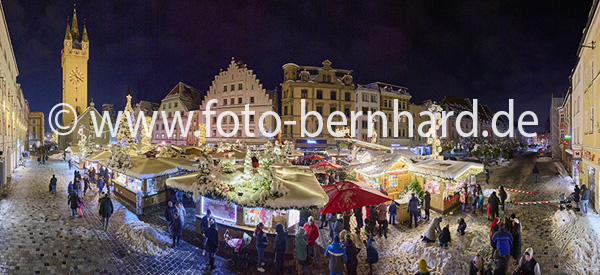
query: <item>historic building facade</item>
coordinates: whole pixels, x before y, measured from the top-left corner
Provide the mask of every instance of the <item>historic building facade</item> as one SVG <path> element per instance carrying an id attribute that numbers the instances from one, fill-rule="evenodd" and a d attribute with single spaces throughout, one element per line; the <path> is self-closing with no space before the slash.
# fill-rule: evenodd
<path id="1" fill-rule="evenodd" d="M 253 70 L 248 69 L 247 65 L 240 61 L 235 61 L 233 57 L 226 70 L 222 70 L 215 77 L 200 107 L 201 111 L 207 110 L 209 101 L 216 100 L 216 104 L 211 104 L 210 109 L 217 113 L 210 116 L 210 121 L 206 121 L 206 116 L 200 115 L 198 124 L 204 124 L 206 128 L 206 143 L 214 144 L 220 141 L 227 142 L 234 142 L 238 140 L 249 145 L 261 145 L 265 143 L 265 139 L 273 139 L 279 136 L 267 137 L 274 134 L 277 128 L 281 129 L 272 115 L 265 116 L 263 127 L 267 135 L 263 135 L 259 129 L 259 120 L 262 114 L 269 112 L 278 113 L 278 99 L 277 90 L 265 90 Z M 221 128 L 226 137 L 219 132 L 217 126 L 218 116 L 226 111 L 234 112 L 235 116 L 223 115 L 221 122 Z M 242 113 L 248 104 L 250 111 L 255 111 L 254 115 L 248 115 L 248 119 Z M 234 132 L 234 121 L 237 117 L 239 128 Z M 245 130 L 246 118 L 249 128 Z M 228 135 L 233 132 L 233 136 Z"/>
<path id="2" fill-rule="evenodd" d="M 45 136 L 44 125 L 45 125 L 44 114 L 43 112 L 31 112 L 28 117 L 29 124 L 28 127 L 28 134 L 29 146 L 37 148 L 44 145 L 44 141 Z"/>
<path id="3" fill-rule="evenodd" d="M 297 148 L 308 150 L 319 150 L 336 147 L 336 138 L 330 135 L 326 126 L 329 115 L 337 111 L 344 113 L 348 119 L 346 128 L 350 126 L 350 112 L 355 109 L 356 95 L 354 82 L 351 70 L 339 69 L 332 68 L 330 60 L 325 60 L 322 67 L 310 66 L 302 66 L 292 63 L 288 63 L 282 66 L 284 73 L 284 79 L 281 84 L 282 90 L 282 124 L 281 139 L 293 141 Z M 304 98 L 306 105 L 306 113 L 314 111 L 322 115 L 323 121 L 321 134 L 314 137 L 301 136 L 301 103 Z M 306 118 L 306 129 L 309 134 L 317 131 L 318 121 L 314 115 Z M 341 122 L 340 116 L 332 116 L 332 121 Z"/>
<path id="4" fill-rule="evenodd" d="M 63 118 L 63 125 L 69 125 L 74 118 L 82 113 L 87 108 L 88 78 L 88 68 L 87 70 L 89 55 L 89 42 L 86 27 L 83 25 L 83 31 L 80 36 L 76 12 L 74 9 L 71 27 L 67 24 L 63 47 L 61 54 L 61 64 L 63 71 L 63 77 L 62 81 L 63 89 L 63 102 L 72 106 L 75 110 L 76 114 L 74 114 L 70 111 L 62 114 Z M 66 107 L 62 110 L 68 110 Z"/>
<path id="5" fill-rule="evenodd" d="M 380 110 L 380 91 L 374 87 L 367 87 L 367 85 L 362 85 L 358 84 L 356 89 L 355 102 L 355 112 L 362 112 L 362 116 L 357 117 L 355 139 L 363 141 L 370 141 L 374 138 L 373 131 L 376 129 L 380 129 L 380 121 L 379 117 L 374 117 L 371 128 L 369 128 L 368 112 L 374 113 Z M 369 137 L 369 132 L 371 132 L 371 137 Z"/>

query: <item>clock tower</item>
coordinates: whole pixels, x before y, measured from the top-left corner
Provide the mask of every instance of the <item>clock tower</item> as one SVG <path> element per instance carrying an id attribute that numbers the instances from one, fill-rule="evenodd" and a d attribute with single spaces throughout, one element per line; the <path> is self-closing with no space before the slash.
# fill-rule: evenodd
<path id="1" fill-rule="evenodd" d="M 89 57 L 89 42 L 86 28 L 84 23 L 82 34 L 80 36 L 77 20 L 76 11 L 74 7 L 73 17 L 71 26 L 67 24 L 65 37 L 61 54 L 61 64 L 63 71 L 62 85 L 63 97 L 63 103 L 68 104 L 74 108 L 78 116 L 87 108 L 88 78 L 88 73 L 87 64 Z M 66 107 L 62 107 L 66 112 L 62 114 L 63 120 L 63 126 L 70 124 L 76 115 Z"/>

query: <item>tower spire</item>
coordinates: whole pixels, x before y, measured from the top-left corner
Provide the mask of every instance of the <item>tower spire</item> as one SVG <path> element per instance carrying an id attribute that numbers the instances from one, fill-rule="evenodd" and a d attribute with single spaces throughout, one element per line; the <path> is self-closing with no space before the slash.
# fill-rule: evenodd
<path id="1" fill-rule="evenodd" d="M 65 40 L 70 40 L 72 39 L 70 29 L 68 22 L 66 28 Z"/>
<path id="2" fill-rule="evenodd" d="M 84 18 L 84 23 L 82 37 L 82 42 L 89 42 L 86 28 L 85 24 L 85 20 Z"/>
<path id="3" fill-rule="evenodd" d="M 74 3 L 73 21 L 72 19 L 71 33 L 72 37 L 74 40 L 78 40 L 79 39 L 79 35 L 77 19 L 76 10 L 76 6 Z"/>

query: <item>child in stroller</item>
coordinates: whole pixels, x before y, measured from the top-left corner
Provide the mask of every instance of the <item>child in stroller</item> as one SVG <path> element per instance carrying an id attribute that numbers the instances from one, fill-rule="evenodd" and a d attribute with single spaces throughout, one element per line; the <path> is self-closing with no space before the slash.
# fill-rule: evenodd
<path id="1" fill-rule="evenodd" d="M 244 232 L 242 238 L 233 238 L 230 234 L 228 229 L 224 234 L 224 239 L 228 249 L 231 249 L 232 256 L 229 260 L 235 263 L 240 263 L 242 259 L 246 267 L 248 267 L 247 254 L 245 247 L 253 240 L 248 234 Z"/>
<path id="2" fill-rule="evenodd" d="M 565 199 L 565 195 L 563 192 L 559 197 L 559 210 L 571 209 L 572 207 L 571 202 L 574 201 L 575 195 L 575 193 L 573 192 L 568 196 L 569 197 Z"/>

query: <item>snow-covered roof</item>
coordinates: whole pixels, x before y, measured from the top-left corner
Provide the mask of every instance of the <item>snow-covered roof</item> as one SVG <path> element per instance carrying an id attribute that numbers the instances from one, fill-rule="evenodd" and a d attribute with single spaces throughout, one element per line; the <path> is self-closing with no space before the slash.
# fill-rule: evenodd
<path id="1" fill-rule="evenodd" d="M 92 161 L 108 160 L 110 153 L 109 151 L 94 151 L 88 158 L 87 156 L 87 160 Z"/>
<path id="2" fill-rule="evenodd" d="M 458 161 L 440 160 L 433 159 L 429 159 L 412 164 L 410 171 L 423 174 L 437 176 L 443 178 L 450 179 L 454 179 L 460 176 L 467 171 L 471 169 L 483 171 L 483 165 L 478 163 Z"/>
<path id="3" fill-rule="evenodd" d="M 304 208 L 316 207 L 321 208 L 330 200 L 308 167 L 301 167 L 282 164 L 274 164 L 270 166 L 276 170 L 274 180 L 280 181 L 289 191 L 287 194 L 277 198 L 267 200 L 263 205 L 265 207 L 275 209 Z M 198 172 L 170 178 L 166 180 L 166 185 L 191 194 L 196 198 L 203 194 L 194 194 L 196 178 Z M 242 201 L 233 203 L 249 206 L 250 202 Z"/>
<path id="4" fill-rule="evenodd" d="M 75 145 L 71 146 L 69 146 L 66 150 L 72 153 L 80 153 L 79 146 Z"/>
<path id="5" fill-rule="evenodd" d="M 358 172 L 365 175 L 370 176 L 378 175 L 388 170 L 399 161 L 401 160 L 405 163 L 410 166 L 412 162 L 409 157 L 400 152 L 388 153 L 380 151 L 369 151 L 364 154 L 370 155 L 372 161 L 365 163 L 350 166 Z"/>
<path id="6" fill-rule="evenodd" d="M 338 156 L 338 150 L 336 149 L 327 149 L 326 152 L 329 156 Z M 339 156 L 347 156 L 351 154 L 351 151 L 347 149 L 343 149 L 339 151 Z"/>
<path id="7" fill-rule="evenodd" d="M 234 157 L 236 161 L 240 161 L 244 160 L 246 155 L 246 151 L 244 150 L 237 149 L 233 149 L 228 153 L 233 153 L 233 159 Z M 220 159 L 224 158 L 225 152 L 219 152 L 212 155 L 213 160 L 214 159 Z"/>
<path id="8" fill-rule="evenodd" d="M 133 164 L 131 168 L 127 169 L 114 169 L 117 171 L 132 177 L 140 179 L 148 179 L 175 173 L 181 169 L 190 170 L 197 170 L 197 166 L 194 166 L 195 162 L 184 159 L 179 159 L 163 158 L 159 157 L 155 158 L 131 157 Z M 107 166 L 108 159 L 104 160 L 100 160 L 99 163 L 105 166 Z"/>

